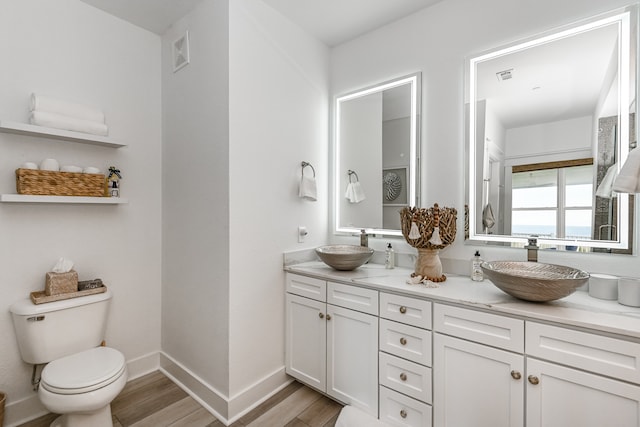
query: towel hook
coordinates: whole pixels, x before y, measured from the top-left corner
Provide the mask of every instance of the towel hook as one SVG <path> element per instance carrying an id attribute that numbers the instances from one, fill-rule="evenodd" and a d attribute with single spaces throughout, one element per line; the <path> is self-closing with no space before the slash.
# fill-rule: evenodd
<path id="1" fill-rule="evenodd" d="M 352 170 L 349 169 L 348 172 L 349 180 L 350 184 L 352 182 L 351 179 L 352 175 L 355 175 L 356 181 L 357 182 L 359 182 L 359 178 L 356 172 Z"/>
<path id="2" fill-rule="evenodd" d="M 311 168 L 313 172 L 313 176 L 315 179 L 316 174 L 315 170 L 313 166 L 313 165 L 308 162 L 304 161 L 301 162 L 302 172 L 303 177 L 304 175 L 304 170 L 307 166 L 311 167 Z"/>

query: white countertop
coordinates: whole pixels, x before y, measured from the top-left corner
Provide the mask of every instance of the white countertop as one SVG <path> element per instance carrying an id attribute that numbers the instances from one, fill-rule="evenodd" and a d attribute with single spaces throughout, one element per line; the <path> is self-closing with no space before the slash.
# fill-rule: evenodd
<path id="1" fill-rule="evenodd" d="M 405 268 L 385 269 L 383 265 L 375 264 L 367 264 L 353 271 L 337 271 L 318 261 L 314 261 L 285 266 L 285 271 L 332 281 L 337 281 L 376 289 L 380 291 L 387 291 L 445 302 L 470 306 L 506 315 L 515 316 L 529 320 L 537 320 L 590 329 L 600 332 L 621 335 L 640 340 L 640 308 L 630 307 L 619 304 L 615 301 L 600 300 L 589 296 L 587 292 L 580 291 L 559 300 L 545 303 L 536 303 L 519 300 L 508 295 L 497 288 L 487 279 L 482 282 L 473 282 L 469 277 L 447 275 L 447 280 L 437 288 L 428 288 L 421 285 L 410 285 L 406 282 L 413 270 Z"/>

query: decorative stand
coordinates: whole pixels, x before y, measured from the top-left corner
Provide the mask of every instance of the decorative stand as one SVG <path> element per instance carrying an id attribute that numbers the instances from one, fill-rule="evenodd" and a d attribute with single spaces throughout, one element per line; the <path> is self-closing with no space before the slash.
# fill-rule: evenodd
<path id="1" fill-rule="evenodd" d="M 442 266 L 439 256 L 439 251 L 455 241 L 457 212 L 455 208 L 439 208 L 437 203 L 431 208 L 404 208 L 400 211 L 402 232 L 407 242 L 418 250 L 418 257 L 415 267 L 415 271 L 412 276 L 420 276 L 424 279 L 434 282 L 444 282 L 446 278 L 442 271 Z"/>

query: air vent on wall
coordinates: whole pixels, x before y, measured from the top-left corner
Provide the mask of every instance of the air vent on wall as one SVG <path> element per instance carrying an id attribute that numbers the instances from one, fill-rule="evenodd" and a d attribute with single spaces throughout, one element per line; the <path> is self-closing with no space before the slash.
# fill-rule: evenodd
<path id="1" fill-rule="evenodd" d="M 190 60 L 189 55 L 189 32 L 185 31 L 184 35 L 179 38 L 173 42 L 173 69 L 174 73 L 176 72 L 188 64 Z"/>
<path id="2" fill-rule="evenodd" d="M 496 73 L 497 78 L 499 81 L 503 81 L 508 80 L 513 78 L 513 69 L 509 69 L 507 70 L 501 71 Z"/>

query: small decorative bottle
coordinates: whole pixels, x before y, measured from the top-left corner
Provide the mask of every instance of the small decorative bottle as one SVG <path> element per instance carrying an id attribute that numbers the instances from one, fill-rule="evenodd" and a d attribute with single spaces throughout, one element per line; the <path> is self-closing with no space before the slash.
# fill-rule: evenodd
<path id="1" fill-rule="evenodd" d="M 395 266 L 395 254 L 391 244 L 389 243 L 385 251 L 385 268 L 388 269 L 393 269 Z"/>
<path id="2" fill-rule="evenodd" d="M 479 251 L 476 251 L 474 256 L 471 261 L 471 279 L 474 281 L 484 281 L 484 276 L 483 271 L 481 265 L 483 261 L 480 255 Z"/>
<path id="3" fill-rule="evenodd" d="M 106 178 L 105 192 L 105 196 L 110 197 L 120 197 L 120 181 L 122 178 L 121 171 L 114 166 L 109 166 L 109 172 Z"/>

